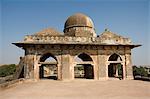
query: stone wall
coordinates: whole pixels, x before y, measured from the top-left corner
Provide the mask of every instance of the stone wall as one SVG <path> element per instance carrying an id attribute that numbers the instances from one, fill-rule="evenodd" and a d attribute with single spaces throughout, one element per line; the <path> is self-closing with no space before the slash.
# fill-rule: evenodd
<path id="1" fill-rule="evenodd" d="M 25 60 L 26 58 L 25 67 L 25 78 L 28 79 L 39 79 L 39 66 L 41 66 L 40 61 L 40 59 L 44 54 L 49 53 L 56 57 L 58 64 L 57 63 L 58 69 L 58 79 L 61 80 L 69 80 L 74 79 L 74 67 L 77 63 L 75 61 L 75 57 L 83 53 L 87 54 L 88 55 L 92 58 L 93 62 L 94 63 L 89 63 L 92 64 L 94 67 L 94 79 L 107 79 L 108 77 L 108 65 L 110 64 L 108 61 L 109 57 L 113 54 L 115 53 L 119 55 L 122 59 L 121 65 L 122 63 L 124 70 L 124 77 L 128 76 L 132 77 L 131 63 L 130 48 L 123 46 L 108 46 L 84 45 L 39 45 L 35 46 L 31 45 L 29 46 L 28 44 L 28 46 L 26 49 L 26 53 Z"/>

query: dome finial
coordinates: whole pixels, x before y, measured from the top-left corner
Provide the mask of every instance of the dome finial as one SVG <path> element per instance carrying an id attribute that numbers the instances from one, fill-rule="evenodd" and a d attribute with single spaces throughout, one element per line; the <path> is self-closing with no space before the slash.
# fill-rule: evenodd
<path id="1" fill-rule="evenodd" d="M 105 28 L 105 32 L 109 32 L 111 31 L 107 28 Z"/>

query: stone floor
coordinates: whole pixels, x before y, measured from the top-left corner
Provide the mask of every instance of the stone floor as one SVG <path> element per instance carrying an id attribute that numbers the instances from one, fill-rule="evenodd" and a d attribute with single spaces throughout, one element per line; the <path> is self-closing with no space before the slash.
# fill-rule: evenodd
<path id="1" fill-rule="evenodd" d="M 150 99 L 150 82 L 143 81 L 127 80 L 114 80 L 102 81 L 98 81 L 82 79 L 76 79 L 78 80 L 68 81 L 63 81 L 45 80 L 41 80 L 37 82 L 25 82 L 4 90 L 0 90 L 0 99 Z"/>

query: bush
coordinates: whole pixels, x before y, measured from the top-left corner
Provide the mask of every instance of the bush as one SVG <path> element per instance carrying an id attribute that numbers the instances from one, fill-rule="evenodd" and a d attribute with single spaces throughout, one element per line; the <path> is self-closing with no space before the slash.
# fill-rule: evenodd
<path id="1" fill-rule="evenodd" d="M 146 77 L 148 77 L 148 73 L 146 72 L 144 67 L 140 67 L 141 75 L 141 76 Z"/>
<path id="2" fill-rule="evenodd" d="M 11 75 L 15 73 L 16 69 L 16 65 L 15 64 L 12 64 L 8 65 L 4 65 L 0 66 L 0 77 L 3 77 Z"/>
<path id="3" fill-rule="evenodd" d="M 140 68 L 139 68 L 135 66 L 133 66 L 133 76 L 140 76 L 141 75 Z"/>
<path id="4" fill-rule="evenodd" d="M 143 67 L 139 66 L 141 67 L 133 66 L 133 75 L 135 76 L 139 76 L 148 77 L 148 73 L 146 72 L 145 67 Z"/>

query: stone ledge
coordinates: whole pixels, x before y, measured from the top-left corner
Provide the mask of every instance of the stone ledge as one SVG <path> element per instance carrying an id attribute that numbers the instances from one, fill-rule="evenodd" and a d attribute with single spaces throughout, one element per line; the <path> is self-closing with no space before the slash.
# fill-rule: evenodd
<path id="1" fill-rule="evenodd" d="M 18 79 L 10 81 L 9 81 L 5 83 L 0 84 L 0 89 L 2 89 L 9 88 L 18 84 L 24 82 L 24 78 L 20 78 L 22 79 Z"/>

